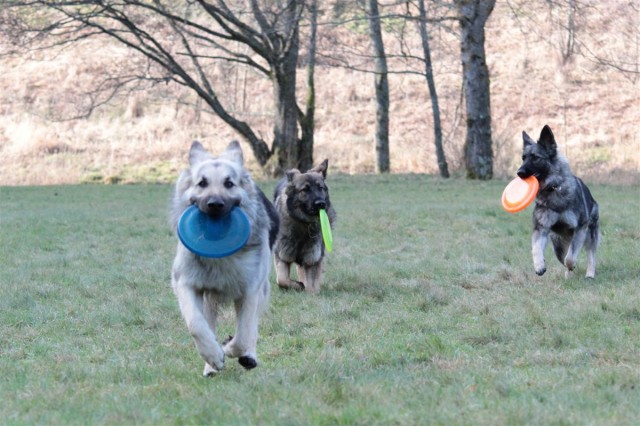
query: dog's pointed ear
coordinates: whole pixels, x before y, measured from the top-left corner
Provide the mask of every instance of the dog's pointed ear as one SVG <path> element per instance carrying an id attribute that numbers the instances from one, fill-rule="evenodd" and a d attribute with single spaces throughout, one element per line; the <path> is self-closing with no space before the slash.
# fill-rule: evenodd
<path id="1" fill-rule="evenodd" d="M 322 163 L 315 167 L 309 170 L 309 172 L 313 172 L 322 174 L 324 180 L 325 179 L 326 179 L 328 167 L 328 159 L 325 159 Z"/>
<path id="2" fill-rule="evenodd" d="M 557 149 L 557 145 L 553 134 L 549 126 L 545 125 L 542 130 L 540 135 L 539 142 L 552 156 L 555 156 Z"/>
<path id="3" fill-rule="evenodd" d="M 535 141 L 524 131 L 522 132 L 523 142 L 523 148 L 526 148 L 531 145 L 535 144 Z"/>
<path id="4" fill-rule="evenodd" d="M 286 172 L 286 176 L 287 180 L 289 183 L 293 182 L 294 178 L 302 173 L 297 169 L 291 169 Z"/>
<path id="5" fill-rule="evenodd" d="M 189 153 L 189 164 L 192 165 L 196 164 L 208 158 L 211 158 L 211 154 L 206 151 L 202 144 L 198 141 L 193 141 Z"/>
<path id="6" fill-rule="evenodd" d="M 241 146 L 237 140 L 232 140 L 229 144 L 225 150 L 221 155 L 221 157 L 224 157 L 239 164 L 241 167 L 244 162 L 242 149 Z"/>

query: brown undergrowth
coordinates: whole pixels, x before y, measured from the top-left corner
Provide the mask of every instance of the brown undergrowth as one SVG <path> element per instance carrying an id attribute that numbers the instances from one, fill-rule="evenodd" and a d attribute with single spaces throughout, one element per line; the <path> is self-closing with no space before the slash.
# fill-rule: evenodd
<path id="1" fill-rule="evenodd" d="M 85 119 L 66 120 L 81 110 L 87 98 L 83 96 L 101 76 L 119 68 L 132 54 L 124 48 L 103 40 L 89 40 L 54 55 L 41 52 L 1 60 L 0 84 L 0 185 L 32 185 L 89 182 L 119 183 L 172 181 L 184 164 L 186 152 L 193 138 L 201 140 L 210 150 L 217 151 L 238 135 L 197 101 L 193 94 L 168 84 L 120 96 Z M 640 84 L 636 75 L 626 74 L 599 63 L 583 49 L 564 60 L 558 47 L 565 31 L 557 23 L 560 18 L 548 19 L 548 10 L 528 2 L 527 15 L 510 3 L 499 2 L 487 25 L 486 46 L 491 77 L 492 117 L 496 177 L 511 178 L 519 163 L 522 129 L 536 136 L 544 124 L 549 124 L 575 172 L 591 181 L 631 184 L 640 182 L 640 139 L 636 128 L 640 120 Z M 315 159 L 329 158 L 331 173 L 361 174 L 374 172 L 375 101 L 372 75 L 320 64 L 316 71 L 316 123 Z M 392 173 L 437 173 L 429 96 L 425 80 L 421 75 L 397 74 L 390 76 L 391 100 L 390 152 Z M 462 151 L 465 133 L 461 89 L 459 52 L 455 35 L 432 28 L 435 75 L 443 118 L 445 152 L 453 172 L 463 175 Z M 250 123 L 264 140 L 271 140 L 271 87 L 267 81 L 240 68 L 217 65 L 209 69 L 222 80 L 220 98 L 241 119 Z M 626 9 L 616 1 L 599 3 L 588 10 L 588 18 L 580 21 L 578 36 L 591 35 L 584 42 L 606 56 L 630 49 L 612 14 L 625 19 Z M 262 173 L 250 153 L 245 154 L 250 167 L 259 177 Z M 395 49 L 396 38 L 385 33 L 388 51 Z M 301 100 L 305 92 L 302 69 L 299 76 Z"/>

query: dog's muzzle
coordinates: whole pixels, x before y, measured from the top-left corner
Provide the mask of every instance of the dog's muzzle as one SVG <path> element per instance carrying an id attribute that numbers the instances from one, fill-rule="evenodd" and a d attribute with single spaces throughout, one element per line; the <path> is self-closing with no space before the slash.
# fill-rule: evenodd
<path id="1" fill-rule="evenodd" d="M 220 198 L 216 197 L 212 197 L 207 200 L 207 209 L 209 214 L 213 216 L 221 216 L 225 211 L 226 204 L 224 200 Z"/>
<path id="2" fill-rule="evenodd" d="M 314 206 L 317 210 L 326 209 L 326 201 L 322 199 L 323 200 L 317 200 L 314 202 Z"/>
<path id="3" fill-rule="evenodd" d="M 210 197 L 197 203 L 199 209 L 204 213 L 214 218 L 219 218 L 225 216 L 230 213 L 231 209 L 236 206 L 240 204 L 239 200 L 235 200 L 225 199 L 221 197 Z"/>
<path id="4" fill-rule="evenodd" d="M 517 172 L 518 177 L 519 177 L 522 179 L 524 179 L 532 175 L 532 173 L 528 171 L 525 167 L 520 167 Z"/>

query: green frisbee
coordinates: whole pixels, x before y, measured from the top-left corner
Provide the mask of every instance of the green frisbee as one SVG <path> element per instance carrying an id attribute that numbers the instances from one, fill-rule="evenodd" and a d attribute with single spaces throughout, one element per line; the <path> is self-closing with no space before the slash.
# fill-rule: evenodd
<path id="1" fill-rule="evenodd" d="M 332 251 L 333 241 L 331 229 L 329 219 L 325 210 L 321 209 L 319 210 L 321 229 L 323 240 L 328 253 Z"/>

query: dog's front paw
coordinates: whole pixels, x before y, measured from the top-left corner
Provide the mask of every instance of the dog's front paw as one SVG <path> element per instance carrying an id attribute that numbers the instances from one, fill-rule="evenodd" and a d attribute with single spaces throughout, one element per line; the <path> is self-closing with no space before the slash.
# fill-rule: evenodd
<path id="1" fill-rule="evenodd" d="M 258 364 L 255 353 L 250 351 L 248 352 L 236 345 L 232 336 L 229 336 L 224 346 L 224 351 L 227 356 L 233 358 L 238 358 L 238 361 L 241 366 L 248 370 L 255 368 Z"/>
<path id="2" fill-rule="evenodd" d="M 297 281 L 292 281 L 292 289 L 298 291 L 303 291 L 305 290 L 305 286 L 303 282 Z"/>
<path id="3" fill-rule="evenodd" d="M 216 374 L 220 371 L 213 367 L 212 367 L 207 363 L 205 363 L 203 374 L 204 377 L 212 377 L 216 375 Z"/>
<path id="4" fill-rule="evenodd" d="M 301 282 L 300 281 L 290 280 L 289 282 L 285 284 L 281 283 L 278 284 L 281 289 L 283 290 L 287 290 L 304 291 L 305 289 L 305 285 Z"/>
<path id="5" fill-rule="evenodd" d="M 249 355 L 244 355 L 246 356 L 240 356 L 238 360 L 239 364 L 247 370 L 253 369 L 253 368 L 257 367 L 258 363 L 256 359 L 253 357 Z"/>
<path id="6" fill-rule="evenodd" d="M 534 268 L 535 272 L 538 276 L 542 276 L 546 271 L 546 264 L 544 260 L 544 259 L 539 260 L 534 257 Z"/>
<path id="7" fill-rule="evenodd" d="M 216 343 L 213 349 L 212 353 L 210 353 L 205 356 L 203 355 L 205 361 L 211 368 L 217 372 L 221 371 L 224 368 L 225 354 L 222 348 Z"/>

